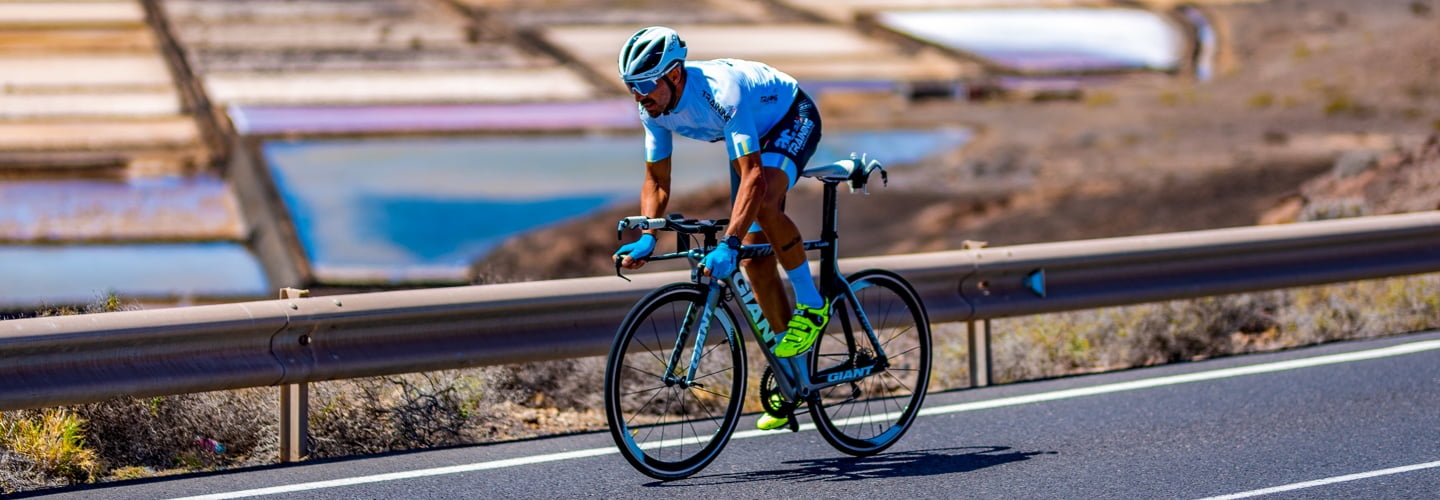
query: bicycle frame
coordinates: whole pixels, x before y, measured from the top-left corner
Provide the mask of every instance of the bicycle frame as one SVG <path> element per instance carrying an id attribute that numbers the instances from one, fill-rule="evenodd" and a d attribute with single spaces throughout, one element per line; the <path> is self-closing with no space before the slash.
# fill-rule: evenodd
<path id="1" fill-rule="evenodd" d="M 858 457 L 883 452 L 904 435 L 920 411 L 930 372 L 930 331 L 924 307 L 913 286 L 894 272 L 874 268 L 846 276 L 840 273 L 837 244 L 837 185 L 844 181 L 852 192 L 864 191 L 875 171 L 887 178 L 881 163 L 853 153 L 849 159 L 805 169 L 801 174 L 824 183 L 824 218 L 819 239 L 804 241 L 801 251 L 818 251 L 819 292 L 828 300 L 832 316 L 816 345 L 802 355 L 781 359 L 772 352 L 780 325 L 771 324 L 759 304 L 784 296 L 784 289 L 758 289 L 743 271 L 721 278 L 702 276 L 700 264 L 729 228 L 743 227 L 726 219 L 700 220 L 673 213 L 660 218 L 654 214 L 624 217 L 617 226 L 617 239 L 624 240 L 625 230 L 662 230 L 677 233 L 676 252 L 640 258 L 651 261 L 686 258 L 692 271 L 688 281 L 662 285 L 637 302 L 621 324 L 607 360 L 605 388 L 606 417 L 612 437 L 624 458 L 641 473 L 663 481 L 691 476 L 711 463 L 725 446 L 743 413 L 748 369 L 740 323 L 747 323 L 768 364 L 759 388 L 762 408 L 775 420 L 758 420 L 757 428 L 775 428 L 777 423 L 798 431 L 796 412 L 803 404 L 813 418 L 816 431 L 836 450 Z M 772 266 L 776 248 L 767 244 L 739 247 L 736 258 Z M 624 279 L 623 268 L 637 266 L 617 251 L 616 275 Z M 741 321 L 726 302 L 733 299 L 747 321 Z"/>
<path id="2" fill-rule="evenodd" d="M 849 283 L 839 271 L 836 224 L 837 214 L 837 182 L 825 182 L 823 227 L 820 239 L 804 241 L 804 250 L 820 250 L 820 289 L 834 300 L 845 336 L 850 359 L 834 368 L 815 374 L 814 378 L 804 376 L 809 372 L 806 354 L 785 359 L 777 357 L 770 349 L 774 343 L 774 334 L 760 307 L 750 284 L 738 270 L 730 278 L 719 280 L 692 275 L 692 280 L 708 286 L 705 305 L 701 311 L 688 310 L 668 363 L 665 381 L 688 387 L 694 384 L 699 358 L 704 351 L 711 323 L 711 311 L 722 301 L 733 296 L 748 321 L 753 336 L 760 344 L 769 365 L 775 369 L 777 384 L 784 395 L 792 401 L 806 401 L 821 389 L 856 381 L 888 369 L 888 359 L 878 338 Z M 854 356 L 857 351 L 855 330 L 844 310 L 845 304 L 852 304 L 860 327 L 876 354 L 874 363 L 858 367 Z M 676 378 L 675 370 L 686 342 L 690 324 L 698 317 L 699 322 L 688 371 L 683 378 Z M 765 244 L 741 247 L 738 259 L 760 258 L 773 254 L 772 246 Z M 696 249 L 652 257 L 652 261 L 686 256 L 694 265 L 704 253 Z M 714 234 L 705 234 L 705 251 L 717 245 Z"/>

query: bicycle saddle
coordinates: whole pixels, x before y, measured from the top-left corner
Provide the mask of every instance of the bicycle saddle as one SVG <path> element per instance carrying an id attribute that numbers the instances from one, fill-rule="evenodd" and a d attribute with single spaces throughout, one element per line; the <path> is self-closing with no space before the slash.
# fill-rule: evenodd
<path id="1" fill-rule="evenodd" d="M 874 171 L 879 170 L 881 174 L 883 184 L 888 184 L 888 175 L 878 160 L 870 159 L 864 154 L 852 153 L 849 159 L 839 161 L 829 164 L 806 168 L 800 175 L 815 178 L 825 182 L 847 182 L 852 192 L 859 190 L 868 194 L 867 186 L 870 176 Z"/>

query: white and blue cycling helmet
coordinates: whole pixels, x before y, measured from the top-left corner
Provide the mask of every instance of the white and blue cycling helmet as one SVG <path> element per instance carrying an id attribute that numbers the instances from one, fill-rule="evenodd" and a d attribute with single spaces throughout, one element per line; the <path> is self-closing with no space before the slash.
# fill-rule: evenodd
<path id="1" fill-rule="evenodd" d="M 665 27 L 653 26 L 639 30 L 626 41 L 621 50 L 618 59 L 619 74 L 628 87 L 642 95 L 649 94 L 655 87 L 662 76 L 677 64 L 683 64 L 688 52 L 684 43 L 675 30 Z"/>

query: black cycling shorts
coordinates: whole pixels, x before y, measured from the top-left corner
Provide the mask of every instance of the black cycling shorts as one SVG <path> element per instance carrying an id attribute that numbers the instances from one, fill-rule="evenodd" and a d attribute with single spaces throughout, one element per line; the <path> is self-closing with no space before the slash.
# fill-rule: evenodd
<path id="1" fill-rule="evenodd" d="M 788 111 L 760 140 L 761 163 L 766 167 L 779 168 L 785 171 L 789 179 L 787 190 L 795 184 L 817 147 L 822 134 L 821 117 L 813 101 L 801 90 L 797 89 L 797 93 Z M 731 199 L 733 203 L 738 191 L 740 180 L 738 172 L 731 168 Z"/>

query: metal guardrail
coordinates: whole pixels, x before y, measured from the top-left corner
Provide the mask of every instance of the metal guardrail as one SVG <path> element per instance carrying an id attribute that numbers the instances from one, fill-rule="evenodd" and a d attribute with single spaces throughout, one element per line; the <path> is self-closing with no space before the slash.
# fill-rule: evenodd
<path id="1" fill-rule="evenodd" d="M 122 395 L 142 397 L 566 358 L 604 354 L 623 315 L 646 292 L 664 283 L 688 279 L 686 271 L 633 275 L 634 283 L 607 277 L 373 293 L 0 321 L 0 411 L 100 401 Z M 880 266 L 901 273 L 917 287 L 935 322 L 966 321 L 1440 271 L 1440 211 L 1331 221 L 842 260 L 846 271 Z M 972 357 L 985 357 L 989 349 L 972 349 Z"/>

